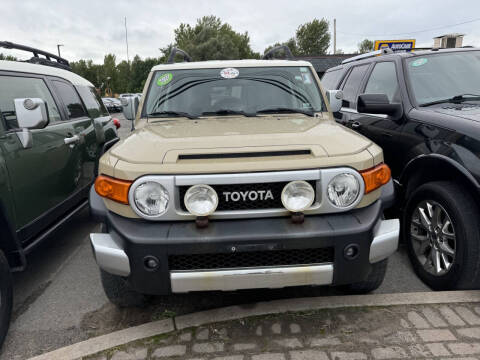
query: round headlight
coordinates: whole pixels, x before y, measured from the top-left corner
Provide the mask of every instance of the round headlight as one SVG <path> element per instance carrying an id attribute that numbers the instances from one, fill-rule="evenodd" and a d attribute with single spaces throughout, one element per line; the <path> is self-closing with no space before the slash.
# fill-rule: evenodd
<path id="1" fill-rule="evenodd" d="M 137 208 L 140 212 L 148 216 L 155 216 L 162 215 L 166 210 L 168 205 L 169 199 L 169 195 L 167 190 L 163 186 L 156 182 L 150 181 L 143 183 L 136 187 L 134 194 L 134 201 Z"/>
<path id="2" fill-rule="evenodd" d="M 344 208 L 348 207 L 354 203 L 358 197 L 360 189 L 360 185 L 359 182 L 355 176 L 347 173 L 343 173 L 336 176 L 329 182 L 327 189 L 328 198 L 332 204 L 338 207 Z"/>
<path id="3" fill-rule="evenodd" d="M 184 198 L 184 202 L 187 209 L 191 214 L 198 216 L 207 216 L 213 213 L 216 209 L 218 205 L 218 196 L 215 190 L 211 187 L 207 185 L 199 184 L 200 185 L 195 185 L 189 188 L 186 193 Z"/>
<path id="4" fill-rule="evenodd" d="M 304 181 L 292 181 L 286 185 L 283 189 L 281 196 L 281 200 L 283 204 L 286 209 L 292 212 L 299 212 L 303 211 L 307 209 L 311 206 L 313 202 L 315 197 L 315 193 L 313 188 L 308 182 Z"/>

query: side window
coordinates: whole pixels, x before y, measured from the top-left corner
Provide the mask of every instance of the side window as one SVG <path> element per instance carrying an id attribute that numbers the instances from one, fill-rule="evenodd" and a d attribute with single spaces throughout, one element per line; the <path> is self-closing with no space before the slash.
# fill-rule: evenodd
<path id="1" fill-rule="evenodd" d="M 321 83 L 324 89 L 329 90 L 336 90 L 337 87 L 341 76 L 343 73 L 343 69 L 339 69 L 337 70 L 329 71 L 324 74 L 321 80 Z"/>
<path id="2" fill-rule="evenodd" d="M 86 107 L 88 113 L 91 118 L 95 118 L 103 116 L 108 116 L 109 114 L 100 98 L 93 87 L 83 86 L 75 86 Z"/>
<path id="3" fill-rule="evenodd" d="M 356 101 L 356 97 L 358 93 L 359 88 L 367 70 L 369 66 L 368 64 L 354 67 L 351 71 L 343 85 L 343 88 L 342 88 L 344 96 L 343 102 L 343 106 L 353 108 Z"/>
<path id="4" fill-rule="evenodd" d="M 47 108 L 50 122 L 56 122 L 61 120 L 58 108 L 48 88 L 43 79 L 26 77 L 0 76 L 0 77 L 0 109 L 1 117 L 7 130 L 18 128 L 18 126 L 14 104 L 14 99 L 19 98 L 39 98 L 45 101 Z"/>
<path id="5" fill-rule="evenodd" d="M 394 100 L 400 100 L 400 90 L 396 73 L 395 63 L 391 62 L 381 62 L 376 64 L 371 74 L 366 86 L 364 93 L 369 94 L 386 94 L 390 101 Z"/>
<path id="6" fill-rule="evenodd" d="M 53 83 L 54 83 L 58 93 L 67 109 L 69 119 L 74 119 L 87 116 L 79 97 L 72 86 L 66 83 L 59 81 L 54 80 Z"/>

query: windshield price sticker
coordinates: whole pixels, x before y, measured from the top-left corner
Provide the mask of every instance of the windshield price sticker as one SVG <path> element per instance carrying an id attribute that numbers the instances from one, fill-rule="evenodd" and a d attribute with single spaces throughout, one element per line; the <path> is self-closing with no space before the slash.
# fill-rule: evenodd
<path id="1" fill-rule="evenodd" d="M 416 60 L 411 63 L 412 66 L 415 67 L 421 66 L 427 63 L 429 61 L 425 58 L 421 58 Z"/>
<path id="2" fill-rule="evenodd" d="M 158 86 L 164 86 L 168 84 L 172 79 L 173 77 L 172 73 L 167 73 L 163 74 L 158 78 L 157 83 Z"/>
<path id="3" fill-rule="evenodd" d="M 222 69 L 220 73 L 220 76 L 226 79 L 231 79 L 235 78 L 239 76 L 239 72 L 237 69 L 233 68 L 224 68 L 226 69 Z"/>

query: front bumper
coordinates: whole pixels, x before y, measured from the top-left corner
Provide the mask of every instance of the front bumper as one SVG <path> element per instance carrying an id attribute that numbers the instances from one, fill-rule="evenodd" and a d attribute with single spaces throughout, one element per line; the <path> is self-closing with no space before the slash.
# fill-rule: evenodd
<path id="1" fill-rule="evenodd" d="M 109 233 L 91 234 L 91 243 L 97 263 L 103 270 L 126 278 L 135 290 L 147 294 L 165 294 L 181 292 L 215 290 L 234 290 L 252 288 L 277 288 L 304 285 L 341 285 L 366 280 L 372 264 L 387 258 L 396 251 L 398 245 L 399 219 L 382 220 L 382 199 L 367 207 L 339 214 L 308 216 L 303 224 L 293 224 L 289 218 L 272 218 L 211 221 L 206 229 L 198 229 L 193 222 L 153 222 L 123 218 L 100 207 L 104 204 L 95 192 L 90 192 L 91 208 L 97 219 L 101 216 Z M 259 253 L 272 254 L 291 250 L 308 251 L 321 248 L 332 248 L 332 258 L 328 261 L 317 263 L 246 267 L 232 267 L 181 269 L 171 268 L 171 256 L 196 255 L 226 255 L 236 253 Z M 146 266 L 146 260 L 152 257 L 158 260 L 159 264 L 153 271 Z M 345 249 L 353 245 L 358 251 L 354 257 L 345 256 Z M 391 194 L 386 194 L 386 200 L 391 198 Z"/>

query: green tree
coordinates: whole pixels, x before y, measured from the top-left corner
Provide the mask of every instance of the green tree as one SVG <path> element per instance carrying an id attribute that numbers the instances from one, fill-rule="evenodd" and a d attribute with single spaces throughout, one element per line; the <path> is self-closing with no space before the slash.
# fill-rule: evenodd
<path id="1" fill-rule="evenodd" d="M 374 42 L 368 39 L 364 39 L 363 41 L 358 44 L 358 52 L 362 54 L 365 53 L 369 52 L 374 50 Z"/>
<path id="2" fill-rule="evenodd" d="M 226 23 L 222 23 L 221 19 L 212 15 L 203 17 L 197 20 L 196 25 L 192 26 L 189 24 L 182 23 L 178 28 L 174 30 L 175 36 L 175 42 L 173 46 L 177 46 L 188 53 L 195 61 L 234 59 L 258 58 L 259 54 L 254 52 L 251 48 L 248 32 L 242 33 L 235 32 L 230 25 Z M 164 49 L 164 55 L 168 56 L 167 51 L 172 48 L 169 46 Z"/>
<path id="3" fill-rule="evenodd" d="M 131 92 L 130 88 L 131 70 L 131 66 L 125 59 L 118 64 L 117 65 L 117 80 L 116 82 L 114 91 L 117 93 L 126 93 Z"/>
<path id="4" fill-rule="evenodd" d="M 325 19 L 320 20 L 314 19 L 313 21 L 300 25 L 296 32 L 296 41 L 299 54 L 304 55 L 319 55 L 326 54 L 330 44 L 329 22 Z"/>
<path id="5" fill-rule="evenodd" d="M 0 60 L 15 61 L 17 60 L 17 58 L 13 56 L 9 55 L 5 55 L 2 53 L 0 53 Z"/>
<path id="6" fill-rule="evenodd" d="M 321 55 L 326 53 L 330 45 L 330 33 L 328 32 L 329 24 L 327 20 L 323 19 L 321 20 L 315 19 L 312 21 L 301 25 L 297 28 L 295 36 L 282 43 L 278 42 L 273 45 L 268 47 L 264 50 L 264 54 L 272 48 L 281 45 L 287 45 L 294 56 Z"/>

